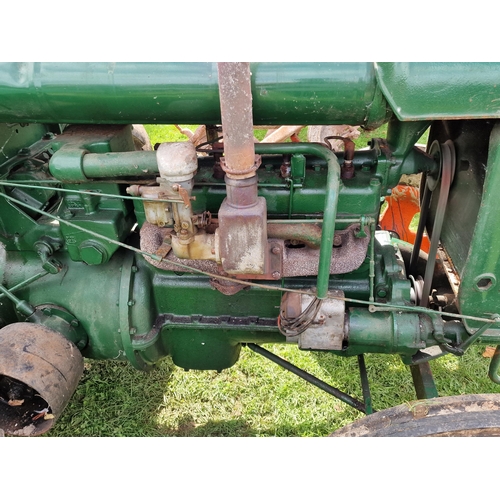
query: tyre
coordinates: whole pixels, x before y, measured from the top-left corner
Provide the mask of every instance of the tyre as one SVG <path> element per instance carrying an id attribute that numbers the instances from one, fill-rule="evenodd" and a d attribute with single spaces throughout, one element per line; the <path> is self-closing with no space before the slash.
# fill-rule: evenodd
<path id="1" fill-rule="evenodd" d="M 329 436 L 333 437 L 411 437 L 490 436 L 500 436 L 500 394 L 473 394 L 414 401 L 372 414 L 344 427 Z"/>

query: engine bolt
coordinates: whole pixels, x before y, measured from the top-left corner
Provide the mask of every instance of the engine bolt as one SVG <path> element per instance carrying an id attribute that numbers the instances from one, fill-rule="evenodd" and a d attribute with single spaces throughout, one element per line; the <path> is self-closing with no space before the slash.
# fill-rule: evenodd
<path id="1" fill-rule="evenodd" d="M 188 222 L 185 221 L 181 223 L 182 230 L 183 229 L 188 229 L 189 225 Z"/>
<path id="2" fill-rule="evenodd" d="M 272 254 L 277 255 L 281 253 L 281 250 L 279 246 L 276 246 L 272 247 L 272 251 L 271 249 Z"/>
<path id="3" fill-rule="evenodd" d="M 272 277 L 275 279 L 279 279 L 281 276 L 280 272 L 276 271 L 272 273 Z"/>

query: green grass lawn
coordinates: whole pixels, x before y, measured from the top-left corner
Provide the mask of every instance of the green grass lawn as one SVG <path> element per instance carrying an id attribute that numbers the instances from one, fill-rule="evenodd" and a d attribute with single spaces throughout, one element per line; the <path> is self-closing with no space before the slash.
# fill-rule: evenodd
<path id="1" fill-rule="evenodd" d="M 138 372 L 126 363 L 86 360 L 84 376 L 75 394 L 49 436 L 323 436 L 363 416 L 355 410 L 249 350 L 243 349 L 241 358 L 235 366 L 220 373 L 191 371 L 187 372 L 175 366 L 167 359 L 160 362 L 156 370 L 149 373 Z M 489 359 L 481 357 L 485 347 L 473 346 L 463 358 L 447 357 L 431 362 L 440 396 L 473 393 L 499 393 L 500 388 L 487 378 Z M 365 355 L 374 407 L 379 410 L 416 399 L 409 370 L 396 355 Z M 326 353 L 305 353 L 292 346 L 269 346 L 270 350 L 354 397 L 362 399 L 356 358 L 342 358 Z"/>
<path id="2" fill-rule="evenodd" d="M 125 362 L 86 360 L 84 376 L 67 408 L 48 436 L 324 436 L 362 416 L 357 411 L 248 349 L 244 348 L 239 363 L 221 373 L 191 371 L 187 372 L 177 367 L 168 359 L 161 361 L 151 373 L 138 372 Z M 481 355 L 485 347 L 473 346 L 462 359 L 449 356 L 431 362 L 440 396 L 470 393 L 500 392 L 500 388 L 487 378 L 488 360 Z M 301 352 L 294 346 L 273 345 L 268 349 L 358 399 L 362 397 L 356 358 L 342 358 L 326 353 Z M 415 398 L 410 372 L 397 355 L 365 355 L 374 408 L 380 409 L 388 408 Z M 173 126 L 146 126 L 152 142 L 176 141 L 186 139 Z M 365 134 L 358 141 L 358 147 L 364 147 L 371 136 Z"/>

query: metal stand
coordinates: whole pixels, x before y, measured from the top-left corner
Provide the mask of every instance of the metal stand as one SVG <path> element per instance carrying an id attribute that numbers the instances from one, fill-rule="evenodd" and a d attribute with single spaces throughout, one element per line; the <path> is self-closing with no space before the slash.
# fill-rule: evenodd
<path id="1" fill-rule="evenodd" d="M 255 352 L 263 356 L 295 374 L 317 387 L 337 398 L 364 414 L 368 414 L 365 404 L 343 392 L 338 389 L 333 387 L 310 374 L 261 347 L 253 343 L 249 343 L 245 345 Z M 374 411 L 370 407 L 370 413 Z"/>

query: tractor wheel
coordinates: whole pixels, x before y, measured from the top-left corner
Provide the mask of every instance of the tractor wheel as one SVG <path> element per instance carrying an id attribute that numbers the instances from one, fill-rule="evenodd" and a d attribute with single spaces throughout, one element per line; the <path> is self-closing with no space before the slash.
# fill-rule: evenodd
<path id="1" fill-rule="evenodd" d="M 500 436 L 500 394 L 473 394 L 414 401 L 374 413 L 334 432 L 330 437 L 445 437 Z"/>

